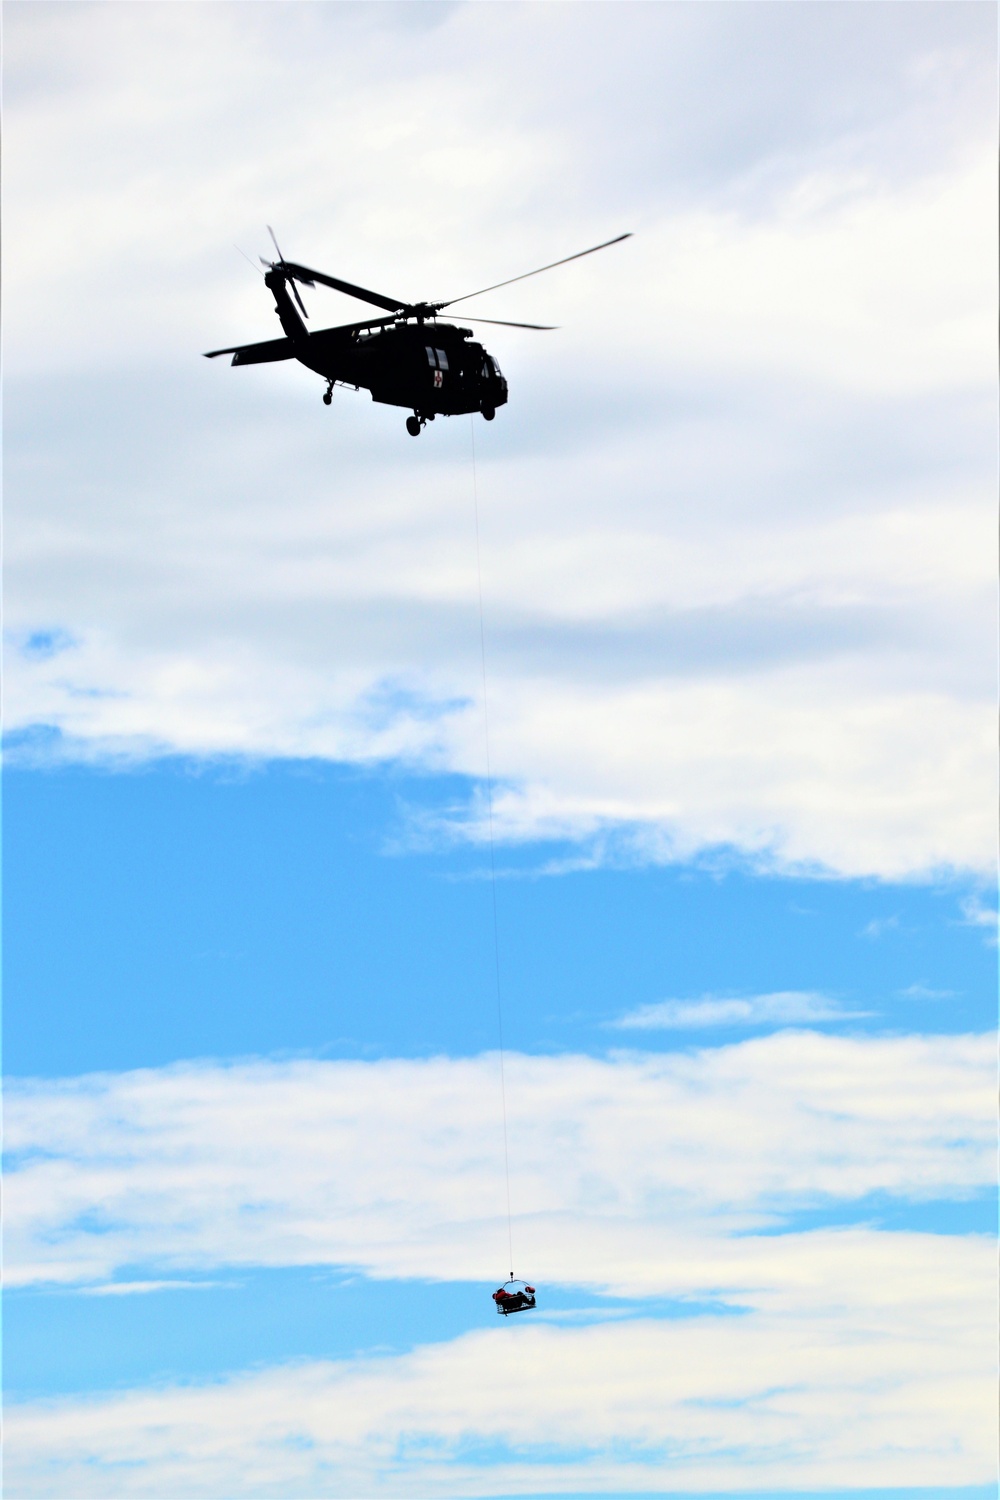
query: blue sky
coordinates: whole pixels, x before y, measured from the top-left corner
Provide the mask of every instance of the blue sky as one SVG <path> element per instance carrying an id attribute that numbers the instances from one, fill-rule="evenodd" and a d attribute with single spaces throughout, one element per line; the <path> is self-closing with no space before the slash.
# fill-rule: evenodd
<path id="1" fill-rule="evenodd" d="M 996 1170 L 994 129 L 996 11 L 985 4 L 462 4 L 54 5 L 14 0 L 5 19 L 6 197 L 4 958 L 6 1490 L 12 1497 L 717 1495 L 986 1496 L 995 1493 Z M 453 295 L 630 229 L 625 245 L 482 299 L 483 316 L 559 323 L 558 334 L 489 331 L 512 392 L 494 424 L 439 420 L 413 443 L 398 412 L 322 385 L 300 367 L 220 368 L 199 351 L 271 334 L 266 289 L 231 246 L 264 253 L 268 221 L 290 256 L 395 295 Z M 540 1288 L 536 1313 L 500 1321 L 488 1296 L 509 1269 L 476 557 L 481 542 L 514 1266 Z M 306 297 L 316 327 L 353 317 L 356 304 L 320 288 Z"/>
<path id="2" fill-rule="evenodd" d="M 13 995 L 5 1037 L 8 1070 L 19 1075 L 57 1076 L 167 1064 L 177 1058 L 301 1052 L 326 1057 L 472 1055 L 496 1043 L 489 858 L 479 846 L 408 848 L 414 815 L 467 800 L 472 789 L 453 778 L 410 777 L 301 763 L 219 768 L 179 761 L 115 774 L 76 767 L 7 773 L 5 818 L 9 866 L 7 976 Z M 828 996 L 837 1029 L 857 1033 L 962 1033 L 989 1019 L 995 956 L 968 914 L 983 897 L 975 880 L 901 884 L 757 875 L 733 856 L 684 865 L 601 867 L 552 875 L 542 873 L 575 852 L 572 846 L 532 842 L 500 851 L 497 897 L 505 1013 L 511 1046 L 541 1053 L 692 1047 L 761 1029 L 750 1024 L 612 1029 L 625 1013 L 672 998 L 735 997 L 794 992 Z M 39 943 L 39 932 L 59 932 L 59 943 Z"/>

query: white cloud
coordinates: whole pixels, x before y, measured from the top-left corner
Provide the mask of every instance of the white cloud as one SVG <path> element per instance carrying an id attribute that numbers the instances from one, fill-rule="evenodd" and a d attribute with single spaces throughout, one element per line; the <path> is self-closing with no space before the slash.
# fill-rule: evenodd
<path id="1" fill-rule="evenodd" d="M 535 1323 L 476 1332 L 400 1356 L 303 1363 L 200 1384 L 8 1407 L 7 1487 L 19 1496 L 95 1496 L 466 1495 L 701 1490 L 795 1491 L 845 1487 L 987 1484 L 995 1471 L 994 1321 L 982 1315 L 995 1296 L 991 1245 L 936 1236 L 884 1235 L 881 1257 L 857 1257 L 847 1235 L 844 1250 L 855 1278 L 837 1281 L 838 1305 L 821 1275 L 798 1300 L 737 1316 L 627 1322 L 577 1329 Z"/>
<path id="2" fill-rule="evenodd" d="M 954 998 L 956 992 L 952 990 L 931 987 L 922 982 L 916 982 L 896 992 L 903 997 L 915 1000 L 928 1000 L 933 1001 Z"/>
<path id="3" fill-rule="evenodd" d="M 176 752 L 384 759 L 482 774 L 468 426 L 442 422 L 412 445 L 394 412 L 343 394 L 327 414 L 310 375 L 285 366 L 231 372 L 198 359 L 201 348 L 272 331 L 267 295 L 229 245 L 258 249 L 269 217 L 290 253 L 403 296 L 461 291 L 629 227 L 628 244 L 483 300 L 483 314 L 560 322 L 559 335 L 490 331 L 512 381 L 512 405 L 477 432 L 494 754 L 504 837 L 637 826 L 659 858 L 730 843 L 764 861 L 892 877 L 952 866 L 991 867 L 993 794 L 993 42 L 970 8 L 852 10 L 849 23 L 824 9 L 474 6 L 413 8 L 14 7 L 8 27 L 7 316 L 7 729 L 55 724 L 79 754 Z M 310 305 L 318 322 L 349 317 L 352 303 L 317 291 Z M 65 649 L 18 650 L 43 631 Z"/>
<path id="4" fill-rule="evenodd" d="M 981 899 L 974 895 L 963 900 L 961 909 L 963 920 L 967 925 L 985 927 L 995 943 L 998 924 L 1000 917 L 996 908 L 985 904 Z"/>
<path id="5" fill-rule="evenodd" d="M 498 1060 L 488 1056 L 463 1060 L 195 1064 L 62 1081 L 11 1084 L 7 1093 L 6 1277 L 9 1283 L 107 1281 L 121 1268 L 142 1267 L 141 1279 L 228 1265 L 346 1264 L 375 1276 L 487 1280 L 507 1263 Z M 790 1032 L 696 1053 L 599 1058 L 507 1056 L 507 1083 L 515 1253 L 537 1278 L 638 1295 L 783 1285 L 799 1252 L 795 1237 L 730 1238 L 782 1220 L 784 1214 L 881 1191 L 908 1199 L 948 1198 L 978 1191 L 995 1180 L 994 1041 L 987 1037 L 851 1039 Z"/>
<path id="6" fill-rule="evenodd" d="M 873 941 L 880 939 L 886 932 L 898 932 L 900 928 L 900 920 L 897 915 L 893 914 L 887 917 L 873 919 L 867 923 L 859 934 Z"/>
<path id="7" fill-rule="evenodd" d="M 620 1029 L 656 1030 L 680 1030 L 719 1026 L 736 1027 L 806 1023 L 845 1019 L 870 1013 L 848 1010 L 818 992 L 785 991 L 742 997 L 707 996 L 694 1000 L 669 999 L 643 1005 L 627 1013 L 613 1024 Z"/>
<path id="8" fill-rule="evenodd" d="M 85 1295 L 98 1296 L 124 1296 L 139 1295 L 166 1290 L 176 1291 L 185 1290 L 209 1290 L 219 1286 L 219 1282 L 202 1279 L 196 1280 L 185 1280 L 178 1277 L 164 1280 L 119 1281 L 84 1287 L 80 1289 Z"/>

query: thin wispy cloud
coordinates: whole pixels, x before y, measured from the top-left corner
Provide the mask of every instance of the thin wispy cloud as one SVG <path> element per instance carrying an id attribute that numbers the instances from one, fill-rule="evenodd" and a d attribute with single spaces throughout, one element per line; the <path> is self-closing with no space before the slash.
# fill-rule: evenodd
<path id="1" fill-rule="evenodd" d="M 872 1012 L 848 1009 L 821 993 L 809 991 L 782 991 L 743 997 L 704 996 L 698 999 L 667 999 L 638 1007 L 611 1023 L 616 1028 L 628 1030 L 683 1030 L 721 1027 L 744 1028 L 819 1023 L 871 1016 Z"/>
<path id="2" fill-rule="evenodd" d="M 196 1280 L 173 1278 L 173 1279 L 116 1281 L 82 1287 L 80 1291 L 85 1295 L 118 1297 L 123 1296 L 143 1295 L 163 1291 L 213 1290 L 229 1284 L 215 1280 L 202 1279 Z"/>
<path id="3" fill-rule="evenodd" d="M 1000 919 L 1000 915 L 995 906 L 991 907 L 978 896 L 971 896 L 964 899 L 961 904 L 962 919 L 967 925 L 986 928 L 995 944 Z"/>
<path id="4" fill-rule="evenodd" d="M 873 941 L 882 938 L 886 933 L 897 932 L 900 928 L 900 919 L 898 915 L 893 914 L 886 917 L 872 919 L 862 929 L 860 935 Z"/>
<path id="5" fill-rule="evenodd" d="M 955 997 L 956 991 L 949 989 L 932 987 L 918 981 L 896 992 L 903 997 L 916 1000 L 928 1000 L 933 1001 L 950 999 Z"/>

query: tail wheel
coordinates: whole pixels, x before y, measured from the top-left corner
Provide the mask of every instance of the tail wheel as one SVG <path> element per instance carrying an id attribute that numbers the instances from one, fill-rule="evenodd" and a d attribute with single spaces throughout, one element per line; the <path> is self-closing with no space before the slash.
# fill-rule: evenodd
<path id="1" fill-rule="evenodd" d="M 482 415 L 486 421 L 490 421 L 494 420 L 495 414 L 495 409 L 491 407 L 486 407 L 482 409 Z"/>

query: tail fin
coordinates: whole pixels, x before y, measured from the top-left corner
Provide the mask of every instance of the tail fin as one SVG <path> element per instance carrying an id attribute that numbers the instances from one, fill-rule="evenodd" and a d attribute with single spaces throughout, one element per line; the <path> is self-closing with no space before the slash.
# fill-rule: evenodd
<path id="1" fill-rule="evenodd" d="M 276 267 L 268 271 L 264 278 L 275 299 L 277 313 L 284 331 L 288 338 L 295 344 L 307 342 L 309 333 L 288 292 L 285 275 Z"/>

